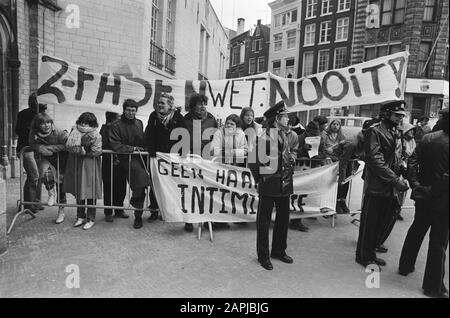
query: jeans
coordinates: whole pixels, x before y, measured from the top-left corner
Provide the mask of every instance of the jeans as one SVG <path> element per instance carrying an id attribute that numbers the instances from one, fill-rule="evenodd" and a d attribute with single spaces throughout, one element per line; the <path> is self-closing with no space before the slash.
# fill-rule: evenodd
<path id="1" fill-rule="evenodd" d="M 40 182 L 38 166 L 36 161 L 34 152 L 23 152 L 23 166 L 27 176 L 24 186 L 24 202 L 39 202 L 41 198 L 41 182 Z M 31 206 L 26 205 L 25 208 L 29 208 Z"/>
<path id="2" fill-rule="evenodd" d="M 54 156 L 48 157 L 41 156 L 40 160 L 38 162 L 39 177 L 42 181 L 48 191 L 55 187 L 55 178 L 52 176 L 56 176 L 58 183 L 57 187 L 58 191 L 58 199 L 57 203 L 63 203 L 63 204 L 67 203 L 66 197 L 66 193 L 62 190 L 63 174 L 65 166 L 65 161 L 64 163 L 62 159 L 59 163 L 57 163 L 56 154 Z M 60 172 L 56 173 L 56 167 L 59 167 L 59 171 Z M 47 173 L 50 167 L 52 174 Z"/>

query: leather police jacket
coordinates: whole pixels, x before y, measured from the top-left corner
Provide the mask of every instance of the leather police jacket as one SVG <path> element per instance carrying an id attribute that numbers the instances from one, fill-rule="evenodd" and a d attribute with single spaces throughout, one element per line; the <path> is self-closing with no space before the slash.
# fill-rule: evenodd
<path id="1" fill-rule="evenodd" d="M 408 179 L 413 189 L 419 186 L 429 187 L 430 191 L 431 208 L 448 213 L 449 207 L 449 135 L 442 130 L 425 135 L 408 161 Z"/>
<path id="2" fill-rule="evenodd" d="M 270 133 L 271 129 L 266 129 L 257 139 L 257 143 L 254 149 L 255 153 L 253 158 L 256 158 L 256 163 L 251 160 L 252 154 L 249 158 L 249 167 L 258 185 L 258 189 L 259 195 L 275 197 L 284 197 L 293 194 L 293 173 L 295 162 L 297 157 L 298 143 L 298 137 L 296 133 L 290 130 L 286 132 L 278 128 L 278 134 Z M 266 154 L 265 158 L 260 158 L 259 150 L 263 143 L 265 144 Z M 269 151 L 271 146 L 277 148 Z M 271 157 L 271 154 L 276 154 L 276 156 Z M 270 156 L 269 160 L 266 159 Z"/>
<path id="3" fill-rule="evenodd" d="M 394 190 L 393 183 L 399 180 L 401 169 L 402 146 L 401 137 L 401 133 L 388 121 L 385 120 L 369 128 L 364 135 L 365 167 L 364 179 L 366 184 L 366 193 L 378 196 L 386 197 L 390 197 L 394 195 Z"/>

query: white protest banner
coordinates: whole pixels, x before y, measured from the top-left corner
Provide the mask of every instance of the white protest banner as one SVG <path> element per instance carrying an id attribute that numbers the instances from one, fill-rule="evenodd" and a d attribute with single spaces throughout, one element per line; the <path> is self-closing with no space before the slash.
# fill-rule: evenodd
<path id="1" fill-rule="evenodd" d="M 408 52 L 401 52 L 344 68 L 332 70 L 298 79 L 286 79 L 270 74 L 270 88 L 269 105 L 274 105 L 276 101 L 283 100 L 291 112 L 303 111 L 311 109 L 363 105 L 404 99 L 404 95 L 406 84 L 407 64 Z"/>
<path id="2" fill-rule="evenodd" d="M 227 165 L 199 158 L 185 158 L 172 154 L 157 153 L 157 157 L 151 159 L 150 165 L 153 185 L 163 218 L 168 222 L 179 222 L 198 223 L 211 221 L 218 222 L 255 222 L 258 204 L 258 195 L 254 180 L 249 169 Z M 291 210 L 298 211 L 300 206 L 306 211 L 312 211 L 319 212 L 321 208 L 335 209 L 338 164 L 331 165 L 300 172 L 294 172 L 294 193 L 291 197 Z"/>
<path id="3" fill-rule="evenodd" d="M 206 95 L 209 99 L 207 110 L 216 117 L 224 119 L 231 113 L 239 113 L 243 107 L 253 107 L 256 117 L 261 117 L 266 110 L 280 100 L 284 100 L 290 111 L 302 111 L 315 109 L 370 104 L 403 99 L 408 52 L 401 52 L 341 69 L 333 70 L 299 79 L 282 78 L 269 73 L 260 74 L 243 78 L 220 80 L 193 80 L 189 79 L 171 80 L 157 80 L 150 78 L 127 77 L 108 73 L 94 73 L 83 67 L 53 56 L 41 54 L 39 61 L 39 77 L 38 102 L 46 104 L 78 107 L 80 111 L 84 108 L 121 112 L 123 102 L 127 100 L 140 108 L 139 115 L 148 117 L 162 92 L 171 93 L 175 99 L 175 105 L 185 112 L 190 97 L 194 92 Z"/>

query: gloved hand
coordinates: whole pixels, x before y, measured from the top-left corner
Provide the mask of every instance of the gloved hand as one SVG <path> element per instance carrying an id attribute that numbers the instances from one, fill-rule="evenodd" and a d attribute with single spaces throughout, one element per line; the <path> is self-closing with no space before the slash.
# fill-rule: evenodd
<path id="1" fill-rule="evenodd" d="M 429 186 L 416 186 L 413 190 L 411 194 L 411 199 L 414 200 L 425 200 L 430 198 L 431 196 L 431 187 Z"/>
<path id="2" fill-rule="evenodd" d="M 310 151 L 312 149 L 312 145 L 310 144 L 306 144 L 302 147 L 307 151 Z"/>
<path id="3" fill-rule="evenodd" d="M 409 188 L 406 182 L 403 180 L 399 178 L 395 180 L 393 184 L 394 188 L 401 192 L 406 192 Z"/>

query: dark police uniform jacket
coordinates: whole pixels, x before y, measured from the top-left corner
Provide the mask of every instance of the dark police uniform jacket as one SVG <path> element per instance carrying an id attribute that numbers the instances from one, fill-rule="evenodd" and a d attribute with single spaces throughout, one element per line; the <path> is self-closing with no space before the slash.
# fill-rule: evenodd
<path id="1" fill-rule="evenodd" d="M 280 130 L 278 132 L 278 136 L 271 136 L 270 133 L 270 129 L 266 129 L 261 136 L 257 137 L 257 145 L 253 148 L 256 153 L 256 163 L 250 163 L 249 167 L 258 185 L 258 191 L 260 195 L 275 197 L 285 197 L 291 195 L 293 192 L 293 168 L 297 157 L 298 143 L 298 137 L 296 133 L 292 131 L 284 132 Z M 278 145 L 276 158 L 272 158 L 271 160 L 276 160 L 276 164 L 275 169 L 268 169 L 267 173 L 263 173 L 260 169 L 262 167 L 270 167 L 270 162 L 266 163 L 259 157 L 258 152 L 262 142 L 266 144 L 266 152 L 269 152 L 270 145 Z M 272 137 L 277 139 L 271 142 Z"/>
<path id="2" fill-rule="evenodd" d="M 367 194 L 384 197 L 392 197 L 394 193 L 393 183 L 399 179 L 401 163 L 402 145 L 400 132 L 396 129 L 389 128 L 384 122 L 380 122 L 368 129 L 364 136 L 365 163 L 366 162 L 364 178 L 367 187 L 366 191 Z"/>

